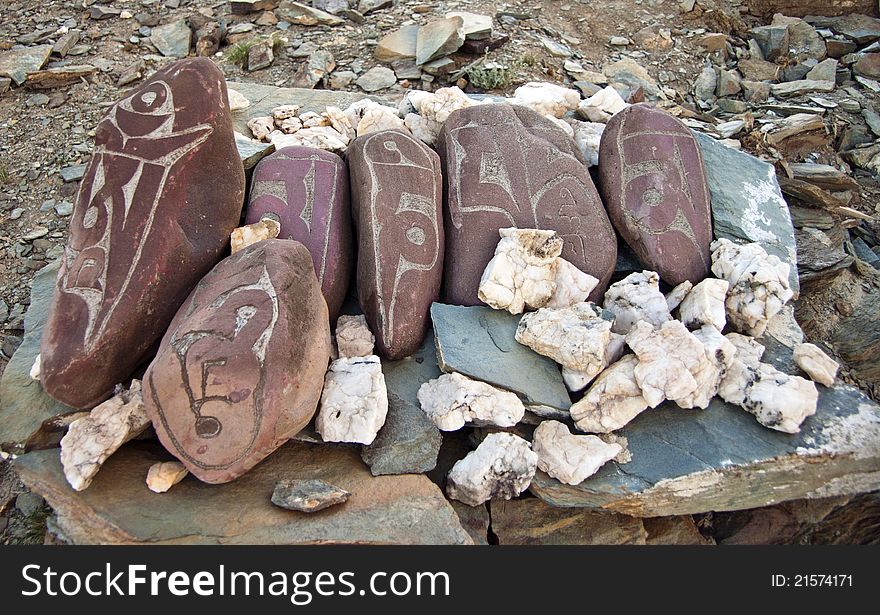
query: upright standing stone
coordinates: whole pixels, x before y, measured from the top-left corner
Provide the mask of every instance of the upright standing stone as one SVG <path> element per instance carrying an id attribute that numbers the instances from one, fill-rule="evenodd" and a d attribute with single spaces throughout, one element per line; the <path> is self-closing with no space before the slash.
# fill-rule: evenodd
<path id="1" fill-rule="evenodd" d="M 309 147 L 287 147 L 261 160 L 254 170 L 245 223 L 257 222 L 266 215 L 276 215 L 282 227 L 279 238 L 300 241 L 309 250 L 328 308 L 331 321 L 336 318 L 345 298 L 353 265 L 353 247 L 347 166 L 342 158 L 331 152 Z"/>
<path id="2" fill-rule="evenodd" d="M 269 240 L 253 244 L 222 261 L 200 282 L 172 322 L 144 379 L 145 406 L 161 442 L 202 482 L 224 483 L 239 477 L 308 424 L 317 407 L 330 354 L 330 335 L 327 311 L 308 251 L 300 243 L 288 240 Z"/>
<path id="3" fill-rule="evenodd" d="M 475 106 L 453 112 L 445 123 L 438 141 L 438 149 L 443 163 L 446 192 L 445 224 L 448 256 L 445 268 L 444 299 L 445 303 L 470 306 L 480 304 L 477 295 L 480 278 L 498 243 L 498 229 L 508 227 L 554 229 L 564 240 L 562 257 L 601 281 L 589 298 L 599 300 L 605 290 L 616 263 L 616 237 L 576 144 L 560 128 L 530 109 L 512 105 L 492 104 Z"/>
<path id="4" fill-rule="evenodd" d="M 436 154 L 420 141 L 400 131 L 382 131 L 357 138 L 348 148 L 353 213 L 359 236 L 357 280 L 358 297 L 371 330 L 375 334 L 378 353 L 387 359 L 399 359 L 414 353 L 422 343 L 429 321 L 430 305 L 438 296 L 442 277 L 444 253 L 444 232 L 442 216 L 442 191 L 440 162 Z"/>
<path id="5" fill-rule="evenodd" d="M 97 128 L 94 153 L 80 187 L 70 225 L 70 236 L 57 282 L 53 303 L 41 343 L 43 387 L 56 399 L 76 408 L 90 408 L 110 395 L 114 385 L 128 378 L 162 334 L 191 289 L 220 258 L 240 217 L 244 188 L 244 171 L 236 149 L 223 74 L 210 59 L 196 58 L 173 63 L 112 107 Z"/>
<path id="6" fill-rule="evenodd" d="M 689 279 L 694 285 L 706 277 L 709 267 L 709 245 L 712 239 L 709 189 L 706 180 L 701 152 L 690 130 L 674 117 L 650 105 L 638 104 L 629 107 L 614 116 L 607 125 L 600 144 L 599 163 L 600 187 L 614 225 L 623 238 L 632 248 L 646 267 L 658 272 L 663 280 L 673 286 Z"/>

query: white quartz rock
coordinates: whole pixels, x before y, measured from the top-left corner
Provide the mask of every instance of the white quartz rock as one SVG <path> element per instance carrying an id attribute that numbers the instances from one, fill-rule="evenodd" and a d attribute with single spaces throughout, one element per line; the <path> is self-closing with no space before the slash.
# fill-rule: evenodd
<path id="1" fill-rule="evenodd" d="M 574 131 L 572 126 L 567 122 L 562 119 L 557 118 L 551 115 L 546 115 L 542 117 L 548 120 L 555 124 L 568 136 L 574 138 Z"/>
<path id="2" fill-rule="evenodd" d="M 733 332 L 725 334 L 725 338 L 733 345 L 736 350 L 735 356 L 737 360 L 755 366 L 759 363 L 765 351 L 765 347 L 756 341 L 754 338 Z"/>
<path id="3" fill-rule="evenodd" d="M 598 279 L 582 271 L 565 259 L 558 257 L 556 266 L 555 289 L 546 307 L 557 308 L 562 308 L 586 301 L 590 294 L 599 283 Z"/>
<path id="4" fill-rule="evenodd" d="M 337 107 L 329 105 L 321 115 L 326 121 L 325 123 L 331 127 L 350 141 L 357 137 L 356 128 L 357 124 L 353 119 L 353 115 L 348 114 L 348 109 L 344 111 Z"/>
<path id="5" fill-rule="evenodd" d="M 629 106 L 615 89 L 609 85 L 589 98 L 580 102 L 577 107 L 578 114 L 592 122 L 606 123 L 618 112 Z"/>
<path id="6" fill-rule="evenodd" d="M 181 481 L 188 474 L 188 470 L 181 463 L 174 461 L 168 462 L 159 462 L 151 465 L 147 472 L 146 483 L 149 489 L 156 493 L 162 493 L 166 492 L 173 486 Z"/>
<path id="7" fill-rule="evenodd" d="M 441 129 L 442 125 L 424 118 L 416 113 L 408 113 L 404 119 L 404 123 L 407 129 L 412 133 L 415 138 L 419 139 L 429 145 L 434 145 Z"/>
<path id="8" fill-rule="evenodd" d="M 726 300 L 727 320 L 736 331 L 758 337 L 763 334 L 769 321 L 794 296 L 789 284 L 789 265 L 774 255 L 770 255 L 757 243 L 738 245 L 726 239 L 718 239 L 711 244 L 712 254 L 712 271 L 719 278 L 727 280 L 730 285 Z"/>
<path id="9" fill-rule="evenodd" d="M 277 238 L 280 232 L 280 224 L 277 220 L 270 218 L 262 218 L 260 221 L 241 227 L 234 229 L 230 235 L 231 253 L 233 254 L 257 242 Z"/>
<path id="10" fill-rule="evenodd" d="M 271 132 L 275 130 L 275 123 L 272 117 L 264 116 L 258 116 L 247 121 L 247 126 L 251 131 L 255 139 L 262 141 L 266 140 Z"/>
<path id="11" fill-rule="evenodd" d="M 837 362 L 832 359 L 817 346 L 809 343 L 802 343 L 794 348 L 793 357 L 797 365 L 814 381 L 829 387 L 833 385 L 839 366 Z"/>
<path id="12" fill-rule="evenodd" d="M 581 99 L 578 91 L 547 82 L 529 82 L 516 89 L 511 103 L 527 107 L 535 111 L 541 115 L 556 118 L 561 118 L 569 111 L 576 109 Z"/>
<path id="13" fill-rule="evenodd" d="M 512 314 L 521 314 L 526 307 L 539 308 L 547 305 L 556 288 L 557 258 L 563 249 L 563 240 L 553 231 L 530 229 L 505 228 L 498 230 L 501 237 L 493 257 L 486 266 L 479 285 L 478 294 L 479 299 L 494 309 L 506 310 Z"/>
<path id="14" fill-rule="evenodd" d="M 726 279 L 706 278 L 693 287 L 679 305 L 679 317 L 688 329 L 697 329 L 705 325 L 712 325 L 719 331 L 723 330 L 726 324 L 725 307 L 725 300 L 729 285 Z"/>
<path id="15" fill-rule="evenodd" d="M 454 431 L 460 429 L 467 423 L 482 426 L 512 427 L 521 421 L 525 413 L 524 405 L 516 394 L 498 389 L 486 383 L 470 379 L 458 373 L 449 373 L 422 384 L 417 395 L 421 407 L 431 421 L 442 431 Z"/>
<path id="16" fill-rule="evenodd" d="M 508 500 L 522 493 L 530 484 L 537 468 L 538 455 L 533 451 L 527 441 L 515 435 L 501 432 L 488 435 L 477 448 L 455 464 L 447 476 L 446 490 L 449 497 L 471 506 L 477 506 L 495 497 L 501 497 Z"/>
<path id="17" fill-rule="evenodd" d="M 150 424 L 150 420 L 146 413 L 143 402 L 140 381 L 132 380 L 129 390 L 120 392 L 110 399 L 95 407 L 88 416 L 77 420 L 70 424 L 67 434 L 61 440 L 61 461 L 66 479 L 75 490 L 80 491 L 87 488 L 105 460 L 123 444 L 142 433 Z"/>
<path id="18" fill-rule="evenodd" d="M 524 315 L 518 325 L 515 338 L 518 342 L 529 347 L 536 352 L 550 358 L 572 371 L 582 372 L 592 380 L 605 366 L 606 354 L 611 338 L 611 322 L 602 318 L 600 308 L 593 303 L 585 302 L 570 307 L 557 309 L 545 308 Z"/>
<path id="19" fill-rule="evenodd" d="M 327 372 L 318 415 L 316 421 L 316 428 L 325 442 L 349 442 L 365 444 L 371 444 L 386 420 L 388 405 L 387 391 L 379 357 L 371 355 L 364 357 L 345 357 L 334 360 Z"/>
<path id="20" fill-rule="evenodd" d="M 29 375 L 31 379 L 36 381 L 40 381 L 41 377 L 41 354 L 38 353 L 36 356 L 34 361 L 29 372 Z"/>
<path id="21" fill-rule="evenodd" d="M 299 118 L 304 127 L 318 127 L 331 126 L 331 121 L 324 111 L 324 113 L 320 113 L 313 111 L 301 113 Z"/>
<path id="22" fill-rule="evenodd" d="M 671 319 L 666 299 L 661 292 L 659 286 L 659 275 L 651 270 L 633 273 L 616 283 L 611 285 L 605 294 L 605 308 L 614 315 L 613 332 L 626 335 L 637 321 L 646 321 L 652 325 L 659 326 Z"/>
<path id="23" fill-rule="evenodd" d="M 607 444 L 597 436 L 587 435 L 573 435 L 565 424 L 557 421 L 543 421 L 534 431 L 532 446 L 538 457 L 537 467 L 566 485 L 577 485 L 597 472 L 604 464 L 613 459 L 624 449 L 617 443 Z"/>
<path id="24" fill-rule="evenodd" d="M 294 116 L 294 117 L 287 118 L 277 123 L 278 127 L 283 134 L 292 134 L 303 128 L 302 122 L 299 118 Z"/>
<path id="25" fill-rule="evenodd" d="M 349 142 L 347 138 L 331 126 L 316 126 L 303 128 L 292 134 L 285 134 L 280 131 L 273 131 L 269 136 L 269 140 L 275 147 L 276 151 L 284 147 L 297 146 L 313 147 L 333 152 L 344 152 Z"/>
<path id="26" fill-rule="evenodd" d="M 412 133 L 415 137 L 430 145 L 434 144 L 443 125 L 453 111 L 483 103 L 476 102 L 455 86 L 445 88 L 441 88 L 432 93 L 418 90 L 411 90 L 400 104 L 399 115 L 404 116 L 404 124 Z"/>
<path id="27" fill-rule="evenodd" d="M 585 122 L 570 118 L 566 118 L 566 120 L 573 130 L 573 137 L 575 141 L 585 158 L 587 167 L 598 166 L 599 162 L 599 147 L 604 129 L 606 124 L 594 122 Z"/>
<path id="28" fill-rule="evenodd" d="M 279 123 L 286 119 L 299 115 L 300 105 L 292 104 L 288 104 L 286 105 L 280 105 L 275 107 L 271 110 L 272 118 L 278 123 Z"/>
<path id="29" fill-rule="evenodd" d="M 230 111 L 234 112 L 240 110 L 247 109 L 250 105 L 250 101 L 242 94 L 236 90 L 227 87 L 227 93 L 230 106 Z"/>
<path id="30" fill-rule="evenodd" d="M 360 136 L 378 131 L 395 129 L 410 133 L 409 129 L 405 125 L 404 120 L 399 117 L 397 110 L 368 99 L 363 99 L 352 104 L 343 112 L 348 121 L 348 125 L 352 127 L 354 136 Z"/>
<path id="31" fill-rule="evenodd" d="M 667 307 L 670 313 L 678 307 L 693 287 L 693 285 L 689 280 L 685 280 L 672 289 L 666 296 Z"/>
<path id="32" fill-rule="evenodd" d="M 626 337 L 626 342 L 639 358 L 639 363 L 634 369 L 634 375 L 644 397 L 651 407 L 655 407 L 666 399 L 687 404 L 700 387 L 698 379 L 704 377 L 701 373 L 705 370 L 712 370 L 712 364 L 707 357 L 702 343 L 677 320 L 669 320 L 656 329 L 650 324 L 644 321 L 637 322 Z"/>
<path id="33" fill-rule="evenodd" d="M 590 433 L 608 433 L 623 427 L 649 407 L 634 376 L 634 370 L 640 360 L 634 355 L 626 355 L 601 373 L 582 399 L 573 405 L 570 410 L 571 416 L 579 430 Z"/>
<path id="34" fill-rule="evenodd" d="M 703 345 L 705 353 L 710 365 L 695 374 L 698 386 L 694 393 L 677 401 L 678 405 L 683 408 L 707 408 L 712 398 L 718 393 L 721 382 L 735 358 L 737 350 L 735 346 L 712 325 L 705 325 L 692 333 Z"/>
<path id="35" fill-rule="evenodd" d="M 336 339 L 339 357 L 365 357 L 373 354 L 375 339 L 369 328 L 364 315 L 340 315 L 337 321 L 336 332 Z"/>
<path id="36" fill-rule="evenodd" d="M 594 368 L 586 371 L 573 370 L 563 366 L 562 371 L 563 380 L 568 390 L 572 392 L 579 392 L 588 386 L 600 372 Z M 604 363 L 601 368 L 602 369 L 615 362 L 622 357 L 626 348 L 625 340 L 625 336 L 617 334 L 612 332 L 605 353 Z"/>

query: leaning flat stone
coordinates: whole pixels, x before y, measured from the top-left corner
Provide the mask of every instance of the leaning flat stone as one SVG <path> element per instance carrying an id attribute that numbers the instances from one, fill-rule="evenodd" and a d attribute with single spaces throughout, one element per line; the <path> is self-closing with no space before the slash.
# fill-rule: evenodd
<path id="1" fill-rule="evenodd" d="M 275 485 L 271 498 L 272 503 L 282 508 L 296 511 L 309 513 L 319 511 L 346 502 L 351 495 L 348 491 L 327 483 L 321 480 L 282 480 Z"/>
<path id="2" fill-rule="evenodd" d="M 354 252 L 349 195 L 348 172 L 345 161 L 334 153 L 308 147 L 286 147 L 262 159 L 254 169 L 245 220 L 249 224 L 274 214 L 281 224 L 280 238 L 298 240 L 308 249 L 327 304 L 331 321 L 336 318 L 346 295 L 354 263 Z"/>
<path id="3" fill-rule="evenodd" d="M 167 57 L 180 58 L 184 58 L 189 54 L 192 36 L 192 31 L 185 20 L 179 20 L 174 22 L 152 28 L 150 35 L 150 41 L 159 51 L 163 55 Z"/>
<path id="4" fill-rule="evenodd" d="M 452 11 L 445 14 L 446 19 L 457 17 L 463 18 L 463 30 L 464 34 L 467 39 L 479 40 L 487 38 L 492 34 L 492 17 L 488 15 L 483 15 L 465 11 Z"/>
<path id="5" fill-rule="evenodd" d="M 90 76 L 95 72 L 96 68 L 91 65 L 67 65 L 62 67 L 55 67 L 44 70 L 40 70 L 27 73 L 27 86 L 32 89 L 52 89 L 76 83 Z"/>
<path id="6" fill-rule="evenodd" d="M 429 323 L 430 305 L 439 295 L 444 259 L 444 233 L 442 215 L 442 179 L 439 159 L 434 151 L 412 136 L 396 130 L 372 133 L 356 139 L 347 150 L 349 166 L 353 216 L 358 233 L 357 291 L 361 306 L 376 340 L 378 354 L 387 359 L 401 359 L 420 348 Z"/>
<path id="7" fill-rule="evenodd" d="M 332 543 L 385 544 L 472 544 L 472 540 L 464 530 L 454 511 L 435 484 L 422 475 L 372 477 L 354 448 L 290 442 L 232 485 L 218 486 L 187 479 L 160 497 L 150 492 L 142 480 L 151 465 L 168 457 L 156 443 L 129 443 L 109 459 L 88 490 L 78 493 L 70 489 L 63 476 L 57 450 L 34 452 L 16 459 L 16 469 L 32 489 L 45 497 L 56 512 L 58 530 L 73 544 L 323 544 Z M 342 508 L 301 516 L 271 504 L 270 496 L 278 480 L 322 480 L 353 494 Z"/>
<path id="8" fill-rule="evenodd" d="M 844 36 L 860 44 L 865 44 L 880 38 L 880 19 L 861 14 L 850 14 L 828 20 L 828 26 L 834 32 Z"/>
<path id="9" fill-rule="evenodd" d="M 82 181 L 70 223 L 70 236 L 41 345 L 43 387 L 55 398 L 77 408 L 91 408 L 109 395 L 114 385 L 127 379 L 160 337 L 194 285 L 219 260 L 240 217 L 245 175 L 235 145 L 222 73 L 209 58 L 194 58 L 170 64 L 113 106 L 97 128 L 94 153 Z"/>
<path id="10" fill-rule="evenodd" d="M 309 26 L 320 25 L 335 26 L 343 24 L 345 20 L 324 11 L 314 8 L 302 3 L 285 0 L 278 5 L 274 12 L 277 17 L 298 25 Z"/>
<path id="11" fill-rule="evenodd" d="M 416 24 L 402 26 L 401 28 L 387 35 L 380 39 L 374 53 L 376 59 L 383 62 L 390 62 L 396 60 L 415 59 L 418 34 L 420 27 Z"/>
<path id="12" fill-rule="evenodd" d="M 601 281 L 589 297 L 596 301 L 606 288 L 616 262 L 616 237 L 584 163 L 583 157 L 574 141 L 551 122 L 530 109 L 516 105 L 484 104 L 453 111 L 443 126 L 437 146 L 443 162 L 446 187 L 445 227 L 447 240 L 444 291 L 444 302 L 461 305 L 477 305 L 480 278 L 497 245 L 498 229 L 512 226 L 556 231 L 565 243 L 561 256 L 582 271 Z"/>
<path id="13" fill-rule="evenodd" d="M 40 339 L 48 316 L 57 275 L 61 261 L 57 260 L 39 270 L 33 278 L 29 306 L 24 317 L 24 334 L 22 342 L 7 364 L 0 379 L 0 449 L 17 454 L 36 448 L 42 448 L 55 445 L 62 434 L 53 431 L 59 417 L 72 415 L 75 409 L 56 401 L 47 394 L 39 381 L 31 378 L 30 372 L 39 353 Z"/>
<path id="14" fill-rule="evenodd" d="M 160 441 L 200 480 L 213 483 L 227 482 L 245 473 L 307 425 L 316 410 L 330 353 L 330 332 L 326 306 L 307 250 L 299 242 L 278 239 L 259 242 L 223 260 L 200 282 L 175 317 L 160 344 L 158 354 L 144 375 L 145 404 Z"/>
<path id="15" fill-rule="evenodd" d="M 49 58 L 52 51 L 52 45 L 37 45 L 37 46 L 17 48 L 0 53 L 0 77 L 9 77 L 18 85 L 24 84 L 28 73 L 40 70 Z"/>
<path id="16" fill-rule="evenodd" d="M 465 40 L 464 21 L 461 17 L 452 17 L 445 19 L 435 20 L 419 28 L 416 44 L 416 64 L 421 65 L 454 52 L 459 49 Z"/>
<path id="17" fill-rule="evenodd" d="M 799 293 L 796 245 L 788 206 L 782 195 L 773 166 L 750 155 L 730 148 L 708 136 L 695 132 L 696 138 L 702 152 L 707 179 L 711 195 L 714 237 L 747 242 L 757 242 L 769 253 L 775 255 L 790 266 L 789 283 L 796 299 Z"/>
<path id="18" fill-rule="evenodd" d="M 791 435 L 766 429 L 740 408 L 715 398 L 705 411 L 682 410 L 669 402 L 641 415 L 616 434 L 626 437 L 633 460 L 621 466 L 612 461 L 576 488 L 562 485 L 542 472 L 536 474 L 530 490 L 553 506 L 587 507 L 645 517 L 752 508 L 793 499 L 826 497 L 874 491 L 880 487 L 880 407 L 852 386 L 837 385 L 831 388 L 820 387 L 818 412 L 803 423 L 800 433 Z M 786 373 L 796 373 L 790 349 L 764 336 L 767 349 L 764 359 Z"/>
<path id="19" fill-rule="evenodd" d="M 704 173 L 701 152 L 691 131 L 675 117 L 648 104 L 636 104 L 623 109 L 609 121 L 602 135 L 599 153 L 599 171 L 601 191 L 614 226 L 648 268 L 657 271 L 663 280 L 673 286 L 687 280 L 695 284 L 705 278 L 709 269 L 709 245 L 712 239 L 709 190 Z"/>
<path id="20" fill-rule="evenodd" d="M 251 170 L 261 159 L 275 151 L 274 146 L 270 143 L 265 143 L 251 139 L 240 133 L 236 130 L 234 134 L 236 147 L 243 165 L 245 171 Z"/>
<path id="21" fill-rule="evenodd" d="M 571 402 L 557 366 L 551 359 L 542 356 L 516 341 L 515 336 L 519 319 L 507 313 L 484 307 L 464 307 L 434 303 L 431 308 L 439 368 L 446 373 L 457 372 L 467 376 L 517 393 L 527 408 L 539 415 L 566 418 Z"/>
<path id="22" fill-rule="evenodd" d="M 775 84 L 771 84 L 770 90 L 773 95 L 779 97 L 785 97 L 817 92 L 833 92 L 836 86 L 834 81 L 829 81 L 809 80 L 805 79 Z"/>

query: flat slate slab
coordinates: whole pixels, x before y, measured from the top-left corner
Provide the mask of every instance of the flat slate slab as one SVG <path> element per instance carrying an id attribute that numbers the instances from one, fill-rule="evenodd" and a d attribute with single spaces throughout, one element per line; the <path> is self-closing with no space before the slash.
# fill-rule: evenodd
<path id="1" fill-rule="evenodd" d="M 632 461 L 622 465 L 614 461 L 608 464 L 578 486 L 563 485 L 539 470 L 531 485 L 531 491 L 545 502 L 557 506 L 600 509 L 642 517 L 662 516 L 755 508 L 793 499 L 818 498 L 880 490 L 880 407 L 857 389 L 843 384 L 830 388 L 819 385 L 819 405 L 817 413 L 805 421 L 799 434 L 790 435 L 763 428 L 749 412 L 715 398 L 706 410 L 684 410 L 668 402 L 642 414 L 616 434 L 627 438 Z M 789 348 L 766 336 L 761 341 L 768 347 L 763 360 L 788 373 L 796 373 Z"/>
<path id="2" fill-rule="evenodd" d="M 542 416 L 567 417 L 571 402 L 559 368 L 551 359 L 538 354 L 515 340 L 515 333 L 520 318 L 505 312 L 481 306 L 466 307 L 434 303 L 431 310 L 439 368 L 445 373 L 456 372 L 517 393 L 529 409 Z"/>
<path id="3" fill-rule="evenodd" d="M 156 462 L 169 460 L 169 455 L 155 442 L 130 442 L 108 459 L 89 488 L 76 493 L 64 479 L 58 449 L 32 452 L 17 458 L 13 465 L 27 486 L 44 497 L 56 513 L 56 524 L 65 539 L 75 544 L 307 544 L 332 543 L 473 544 L 440 489 L 424 475 L 372 476 L 353 447 L 289 442 L 241 478 L 223 485 L 209 485 L 189 476 L 165 494 L 151 493 L 144 482 L 149 466 Z M 353 494 L 344 504 L 310 514 L 281 509 L 269 502 L 276 482 L 283 480 L 320 479 Z"/>

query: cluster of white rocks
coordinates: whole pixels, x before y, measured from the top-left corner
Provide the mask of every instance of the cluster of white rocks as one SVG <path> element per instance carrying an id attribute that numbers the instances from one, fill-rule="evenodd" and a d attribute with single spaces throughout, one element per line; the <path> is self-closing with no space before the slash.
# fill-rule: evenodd
<path id="1" fill-rule="evenodd" d="M 373 354 L 374 339 L 363 316 L 340 316 L 337 322 L 337 347 L 339 357 L 332 361 L 326 375 L 315 427 L 325 442 L 341 442 L 371 444 L 386 421 L 388 409 L 388 395 L 379 357 Z"/>

